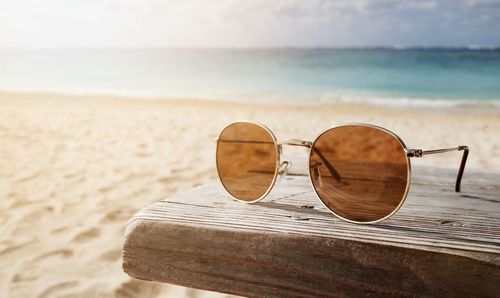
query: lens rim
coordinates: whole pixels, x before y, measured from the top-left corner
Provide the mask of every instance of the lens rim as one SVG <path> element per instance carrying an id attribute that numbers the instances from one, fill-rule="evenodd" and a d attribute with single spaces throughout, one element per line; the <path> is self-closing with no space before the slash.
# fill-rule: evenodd
<path id="1" fill-rule="evenodd" d="M 317 191 L 312 180 L 311 166 L 308 167 L 309 179 L 310 184 L 313 189 L 316 196 L 327 209 L 333 214 L 337 217 L 343 220 L 351 223 L 360 224 L 374 224 L 389 218 L 397 212 L 401 207 L 404 203 L 406 199 L 410 189 L 412 172 L 411 169 L 411 163 L 410 159 L 407 155 L 408 150 L 404 142 L 398 135 L 387 129 L 376 125 L 365 123 L 355 123 L 348 123 L 332 127 L 324 131 L 314 139 L 309 150 L 309 166 L 311 163 L 311 159 L 314 146 L 318 139 L 324 134 L 332 130 L 343 127 L 350 126 L 358 126 L 367 127 L 379 130 L 388 134 L 397 140 L 401 146 L 405 155 L 407 163 L 407 178 L 405 191 L 401 200 L 396 208 L 389 214 L 382 218 L 371 221 L 359 221 L 348 219 L 336 213 L 328 207 L 326 203 L 322 200 Z"/>
<path id="2" fill-rule="evenodd" d="M 274 186 L 277 180 L 278 173 L 279 169 L 280 159 L 280 147 L 277 143 L 277 140 L 273 132 L 266 126 L 260 123 L 249 121 L 244 120 L 240 121 L 234 122 L 224 127 L 221 131 L 219 135 L 216 140 L 216 148 L 215 153 L 216 167 L 219 180 L 226 191 L 233 199 L 239 202 L 248 203 L 248 204 L 255 203 L 259 202 L 267 196 Z M 232 195 L 225 185 L 221 177 L 219 169 L 218 152 L 219 147 L 219 143 L 221 139 L 221 135 L 225 132 L 224 131 L 233 125 L 240 124 L 242 123 L 247 124 L 251 124 L 256 125 L 266 130 L 272 138 L 275 151 L 276 155 L 276 159 L 275 168 L 273 179 L 270 185 L 264 194 L 258 198 L 254 200 L 250 201 L 242 200 Z"/>

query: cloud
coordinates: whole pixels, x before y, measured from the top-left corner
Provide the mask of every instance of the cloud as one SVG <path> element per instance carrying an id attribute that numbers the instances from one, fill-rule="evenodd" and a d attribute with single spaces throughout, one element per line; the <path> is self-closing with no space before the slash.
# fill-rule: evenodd
<path id="1" fill-rule="evenodd" d="M 435 45 L 500 44 L 500 5 L 500 1 L 488 0 L 339 0 L 217 0 L 83 0 L 28 0 L 6 1 L 0 0 L 0 47 L 131 47 L 200 46 L 204 47 L 247 46 L 339 46 L 362 45 Z"/>
<path id="2" fill-rule="evenodd" d="M 500 1 L 498 0 L 462 0 L 462 3 L 469 7 L 493 7 L 500 8 Z"/>

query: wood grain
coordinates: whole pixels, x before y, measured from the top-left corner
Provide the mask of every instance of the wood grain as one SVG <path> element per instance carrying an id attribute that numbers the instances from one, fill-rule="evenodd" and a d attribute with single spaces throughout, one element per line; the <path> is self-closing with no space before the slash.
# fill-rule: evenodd
<path id="1" fill-rule="evenodd" d="M 268 198 L 258 204 L 245 204 L 232 201 L 218 183 L 205 185 L 149 206 L 134 216 L 127 226 L 123 254 L 123 270 L 134 278 L 159 281 L 197 288 L 254 297 L 293 297 L 394 296 L 459 297 L 498 297 L 500 290 L 500 174 L 489 174 L 478 172 L 465 172 L 461 194 L 454 192 L 455 171 L 426 168 L 416 168 L 409 196 L 400 211 L 388 220 L 372 225 L 360 225 L 343 222 L 330 213 L 315 196 L 307 178 L 302 176 L 289 177 L 276 186 Z"/>

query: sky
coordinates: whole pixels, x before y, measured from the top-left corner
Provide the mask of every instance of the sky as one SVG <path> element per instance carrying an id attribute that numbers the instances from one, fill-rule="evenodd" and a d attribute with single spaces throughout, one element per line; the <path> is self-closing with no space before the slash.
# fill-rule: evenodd
<path id="1" fill-rule="evenodd" d="M 500 0 L 276 0 L 68 0 L 0 0 L 0 48 L 152 48 L 175 47 L 348 47 L 374 46 L 500 46 Z"/>

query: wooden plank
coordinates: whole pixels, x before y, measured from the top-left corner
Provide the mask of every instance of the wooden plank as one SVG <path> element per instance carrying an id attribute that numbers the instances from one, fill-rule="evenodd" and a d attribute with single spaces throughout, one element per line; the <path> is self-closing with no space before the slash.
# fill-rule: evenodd
<path id="1" fill-rule="evenodd" d="M 217 183 L 202 186 L 149 206 L 134 216 L 127 226 L 123 254 L 123 270 L 134 278 L 159 281 L 197 288 L 254 297 L 318 297 L 376 295 L 419 296 L 467 296 L 498 297 L 500 290 L 500 175 L 469 171 L 465 174 L 461 193 L 454 193 L 455 171 L 416 167 L 408 199 L 398 213 L 386 221 L 372 225 L 360 225 L 347 223 L 336 218 L 316 198 L 306 177 L 300 176 L 289 177 L 275 188 L 269 197 L 260 203 L 250 205 L 233 201 Z"/>

